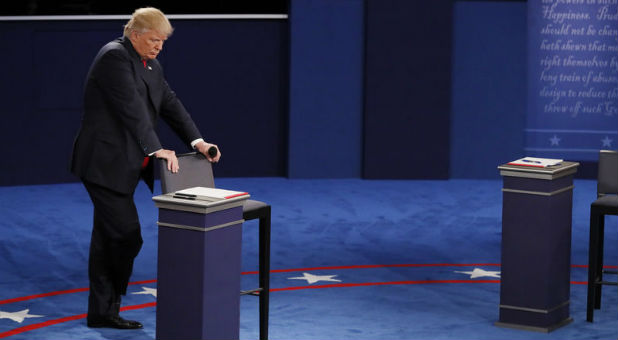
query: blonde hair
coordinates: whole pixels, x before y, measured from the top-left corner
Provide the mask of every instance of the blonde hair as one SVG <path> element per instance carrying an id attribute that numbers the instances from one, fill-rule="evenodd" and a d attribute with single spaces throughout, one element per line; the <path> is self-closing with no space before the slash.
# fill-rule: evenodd
<path id="1" fill-rule="evenodd" d="M 139 33 L 143 33 L 149 30 L 154 30 L 169 37 L 174 30 L 169 21 L 162 11 L 156 8 L 150 7 L 136 9 L 132 15 L 132 17 L 124 27 L 124 36 L 129 38 L 131 32 L 135 31 Z"/>

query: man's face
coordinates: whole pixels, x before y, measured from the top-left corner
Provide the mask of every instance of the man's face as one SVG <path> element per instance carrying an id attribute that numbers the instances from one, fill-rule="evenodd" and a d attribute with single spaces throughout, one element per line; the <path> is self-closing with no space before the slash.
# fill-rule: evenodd
<path id="1" fill-rule="evenodd" d="M 149 30 L 141 34 L 135 31 L 131 32 L 131 41 L 135 49 L 142 59 L 146 60 L 155 59 L 162 49 L 164 43 L 167 38 L 167 36 L 153 30 Z"/>

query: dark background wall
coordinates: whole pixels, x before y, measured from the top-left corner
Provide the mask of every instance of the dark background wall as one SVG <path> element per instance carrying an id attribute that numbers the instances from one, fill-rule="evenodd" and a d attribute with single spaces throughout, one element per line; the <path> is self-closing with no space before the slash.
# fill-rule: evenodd
<path id="1" fill-rule="evenodd" d="M 166 0 L 125 0 L 121 2 L 105 0 L 22 0 L 6 2 L 0 8 L 0 15 L 20 16 L 25 15 L 87 15 L 91 14 L 104 15 L 110 14 L 115 15 L 127 15 L 137 8 L 149 6 L 159 8 L 167 14 L 284 14 L 288 12 L 288 0 L 270 0 L 266 1 L 244 0 L 209 0 L 193 2 Z"/>
<path id="2" fill-rule="evenodd" d="M 165 45 L 160 58 L 170 84 L 192 115 L 206 140 L 220 144 L 224 157 L 215 171 L 223 176 L 284 176 L 286 166 L 288 65 L 287 24 L 286 20 L 172 20 L 175 32 Z M 71 146 L 81 118 L 82 86 L 91 61 L 102 45 L 121 35 L 122 27 L 126 20 L 105 20 L 101 21 L 0 21 L 0 42 L 4 47 L 0 57 L 2 72 L 0 87 L 3 105 L 0 110 L 3 120 L 0 130 L 0 143 L 7 166 L 0 168 L 0 184 L 9 185 L 63 182 L 77 180 L 67 171 Z M 160 132 L 163 145 L 180 153 L 190 151 L 162 122 Z"/>
<path id="3" fill-rule="evenodd" d="M 367 1 L 366 16 L 364 141 L 363 175 L 367 178 L 449 178 L 449 132 L 452 26 L 452 0 L 416 1 L 384 0 L 380 1 Z"/>
<path id="4" fill-rule="evenodd" d="M 525 76 L 526 2 L 517 1 L 456 1 L 442 0 L 423 2 L 400 0 L 294 0 L 284 6 L 290 18 L 274 20 L 171 20 L 177 31 L 166 44 L 161 59 L 170 83 L 193 115 L 208 140 L 219 143 L 225 157 L 216 168 L 216 176 L 360 177 L 365 178 L 499 178 L 495 166 L 523 155 Z M 3 100 L 0 150 L 13 165 L 0 168 L 0 185 L 10 185 L 75 181 L 66 168 L 72 141 L 79 122 L 82 84 L 92 58 L 101 45 L 119 35 L 125 20 L 96 21 L 0 21 L 0 42 L 5 48 L 0 57 L 1 72 L 0 91 Z M 161 126 L 162 140 L 180 153 L 187 150 L 165 126 Z"/>
<path id="5" fill-rule="evenodd" d="M 498 177 L 496 166 L 524 156 L 524 130 L 526 123 L 526 2 L 458 2 L 454 5 L 451 98 L 452 98 L 450 140 L 450 176 L 457 178 L 487 178 Z"/>
<path id="6" fill-rule="evenodd" d="M 290 16 L 290 61 L 289 159 L 288 176 L 295 178 L 325 178 L 361 177 L 363 89 L 363 1 L 355 0 L 344 0 L 334 1 L 296 0 L 291 2 Z"/>

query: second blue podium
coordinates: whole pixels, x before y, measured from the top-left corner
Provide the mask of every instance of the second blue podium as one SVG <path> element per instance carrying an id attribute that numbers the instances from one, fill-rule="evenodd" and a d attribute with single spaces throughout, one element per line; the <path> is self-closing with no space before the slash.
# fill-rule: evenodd
<path id="1" fill-rule="evenodd" d="M 574 320 L 569 316 L 570 296 L 570 272 L 573 178 L 579 164 L 575 162 L 563 162 L 555 166 L 540 168 L 505 164 L 498 167 L 503 178 L 502 247 L 501 260 L 500 314 L 497 326 L 545 332 L 549 332 Z"/>

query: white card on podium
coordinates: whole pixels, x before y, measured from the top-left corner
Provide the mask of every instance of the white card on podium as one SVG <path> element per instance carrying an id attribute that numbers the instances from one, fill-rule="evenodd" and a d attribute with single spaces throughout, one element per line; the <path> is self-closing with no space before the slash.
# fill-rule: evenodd
<path id="1" fill-rule="evenodd" d="M 518 165 L 522 166 L 541 167 L 546 167 L 556 165 L 562 163 L 563 159 L 536 158 L 537 157 L 525 157 L 508 163 L 508 165 Z"/>
<path id="2" fill-rule="evenodd" d="M 175 194 L 180 195 L 198 197 L 203 197 L 223 199 L 227 199 L 241 196 L 248 195 L 248 193 L 244 192 L 229 190 L 213 188 L 201 187 L 193 187 L 186 189 L 177 191 Z"/>

